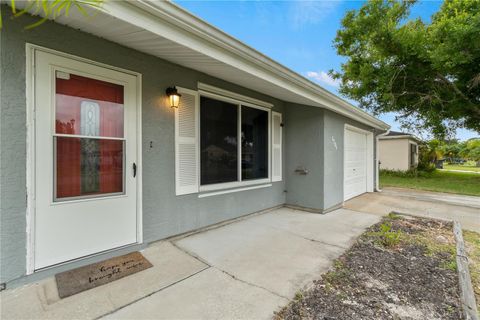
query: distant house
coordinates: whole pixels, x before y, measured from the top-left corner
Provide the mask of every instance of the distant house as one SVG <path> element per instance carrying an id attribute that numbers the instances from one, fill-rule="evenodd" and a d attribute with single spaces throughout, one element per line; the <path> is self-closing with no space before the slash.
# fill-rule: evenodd
<path id="1" fill-rule="evenodd" d="M 403 171 L 418 167 L 418 145 L 421 141 L 412 134 L 393 131 L 391 131 L 386 135 L 379 137 L 379 155 L 380 169 L 399 170 Z"/>

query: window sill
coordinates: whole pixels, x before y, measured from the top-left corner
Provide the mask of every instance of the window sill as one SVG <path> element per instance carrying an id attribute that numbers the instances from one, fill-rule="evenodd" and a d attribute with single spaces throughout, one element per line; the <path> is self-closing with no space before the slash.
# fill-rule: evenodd
<path id="1" fill-rule="evenodd" d="M 202 193 L 198 195 L 198 198 L 210 197 L 213 196 L 225 194 L 238 192 L 263 188 L 270 187 L 273 185 L 271 183 L 267 183 L 265 184 L 264 184 L 249 186 L 231 189 L 217 191 L 209 192 Z"/>
<path id="2" fill-rule="evenodd" d="M 239 188 L 256 185 L 271 183 L 271 179 L 269 178 L 261 178 L 261 179 L 238 181 L 224 183 L 220 183 L 207 185 L 203 185 L 199 187 L 199 191 L 202 192 L 206 192 L 213 191 L 230 189 Z"/>

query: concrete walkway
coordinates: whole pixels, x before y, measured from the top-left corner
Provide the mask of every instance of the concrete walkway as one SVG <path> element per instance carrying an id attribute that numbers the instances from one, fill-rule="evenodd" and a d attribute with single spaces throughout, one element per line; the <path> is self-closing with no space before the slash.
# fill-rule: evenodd
<path id="1" fill-rule="evenodd" d="M 480 209 L 480 197 L 447 193 L 425 191 L 421 190 L 410 189 L 400 188 L 396 188 L 390 187 L 382 190 L 382 194 L 390 196 L 398 196 L 411 198 L 416 200 L 420 200 L 434 202 L 441 202 L 446 204 L 459 206 L 464 207 L 468 207 Z"/>
<path id="2" fill-rule="evenodd" d="M 411 189 L 395 188 L 384 188 L 381 192 L 365 194 L 350 200 L 345 203 L 345 208 L 365 212 L 381 215 L 385 215 L 393 211 L 421 216 L 452 220 L 458 220 L 464 229 L 480 232 L 480 197 L 459 195 L 446 193 L 431 192 Z"/>
<path id="3" fill-rule="evenodd" d="M 379 221 L 381 216 L 342 209 L 323 215 L 284 208 L 280 208 L 263 214 L 253 215 L 237 221 L 185 237 L 153 244 L 142 252 L 152 263 L 154 267 L 103 286 L 63 299 L 59 299 L 54 279 L 48 279 L 38 283 L 1 293 L 2 319 L 22 319 L 26 318 L 43 319 L 173 319 L 270 319 L 273 313 L 292 299 L 297 291 L 309 285 L 330 267 L 334 259 L 343 253 L 367 227 Z"/>

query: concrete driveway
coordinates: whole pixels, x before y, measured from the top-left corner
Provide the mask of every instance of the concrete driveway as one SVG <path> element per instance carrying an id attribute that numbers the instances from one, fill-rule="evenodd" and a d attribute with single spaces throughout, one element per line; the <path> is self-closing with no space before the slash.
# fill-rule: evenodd
<path id="1" fill-rule="evenodd" d="M 392 211 L 414 215 L 459 221 L 464 229 L 480 232 L 480 197 L 460 195 L 400 188 L 384 188 L 382 192 L 368 193 L 347 201 L 344 207 L 348 209 L 382 215 L 385 215 Z"/>
<path id="2" fill-rule="evenodd" d="M 98 287 L 64 299 L 59 299 L 53 278 L 25 287 L 2 292 L 2 319 L 36 318 L 129 319 L 260 319 L 272 318 L 273 312 L 289 302 L 297 291 L 309 285 L 330 267 L 334 259 L 344 252 L 366 228 L 380 220 L 380 216 L 342 209 L 323 215 L 284 208 L 280 208 L 270 212 L 254 215 L 192 235 L 154 244 L 142 252 L 152 263 L 154 267 L 103 286 Z"/>

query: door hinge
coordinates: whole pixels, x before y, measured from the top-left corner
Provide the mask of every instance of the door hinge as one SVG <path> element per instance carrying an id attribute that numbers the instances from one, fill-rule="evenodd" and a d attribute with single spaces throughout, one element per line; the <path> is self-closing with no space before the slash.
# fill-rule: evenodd
<path id="1" fill-rule="evenodd" d="M 133 177 L 136 177 L 137 170 L 137 166 L 136 163 L 133 163 L 133 167 L 132 165 L 133 171 Z"/>

